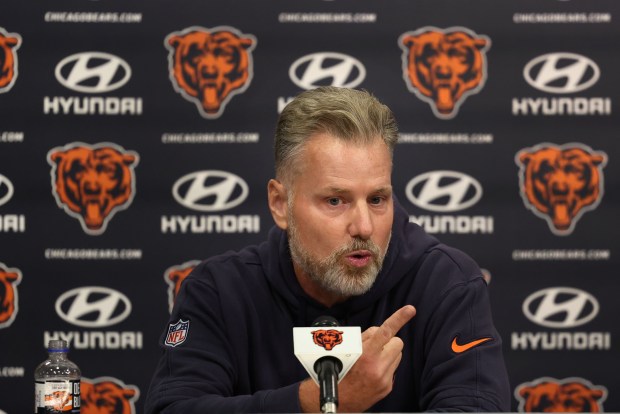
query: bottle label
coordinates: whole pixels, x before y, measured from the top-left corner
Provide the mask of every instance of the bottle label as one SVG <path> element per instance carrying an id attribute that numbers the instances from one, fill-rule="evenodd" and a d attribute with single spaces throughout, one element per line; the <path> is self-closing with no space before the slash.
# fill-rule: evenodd
<path id="1" fill-rule="evenodd" d="M 80 380 L 49 380 L 47 381 L 36 381 L 35 386 L 35 414 L 41 414 L 64 413 L 80 413 Z"/>

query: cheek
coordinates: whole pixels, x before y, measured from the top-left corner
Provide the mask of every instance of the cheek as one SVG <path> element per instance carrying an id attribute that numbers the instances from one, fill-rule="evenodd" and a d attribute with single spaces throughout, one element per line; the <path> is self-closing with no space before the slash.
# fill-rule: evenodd
<path id="1" fill-rule="evenodd" d="M 464 74 L 468 72 L 468 64 L 464 63 L 459 59 L 456 58 L 452 60 L 452 66 L 456 74 Z"/>
<path id="2" fill-rule="evenodd" d="M 546 194 L 547 192 L 547 190 L 548 182 L 546 181 L 535 180 L 533 184 L 535 188 L 538 192 Z"/>
<path id="3" fill-rule="evenodd" d="M 67 179 L 64 184 L 69 193 L 76 193 L 80 192 L 81 184 L 83 182 L 82 180 L 78 181 L 71 179 Z"/>
<path id="4" fill-rule="evenodd" d="M 586 181 L 582 177 L 577 174 L 573 174 L 568 177 L 569 189 L 572 193 L 577 192 L 583 190 L 587 185 Z"/>
<path id="5" fill-rule="evenodd" d="M 393 213 L 389 213 L 384 216 L 381 216 L 376 225 L 375 229 L 377 237 L 376 242 L 381 248 L 386 248 L 390 240 L 393 221 Z"/>
<path id="6" fill-rule="evenodd" d="M 224 74 L 231 73 L 235 66 L 235 63 L 230 61 L 228 58 L 222 58 L 218 59 L 218 67 L 220 68 L 220 72 Z"/>
<path id="7" fill-rule="evenodd" d="M 340 226 L 333 220 L 326 220 L 324 216 L 319 218 L 314 217 L 310 214 L 297 215 L 295 221 L 295 226 L 297 230 L 298 239 L 304 249 L 309 253 L 316 258 L 324 258 L 330 255 L 336 249 L 342 246 L 346 241 L 341 239 L 339 231 Z"/>
<path id="8" fill-rule="evenodd" d="M 197 81 L 197 71 L 195 65 L 191 62 L 184 62 L 183 65 L 183 73 L 185 77 L 191 79 L 192 82 L 196 83 Z"/>
<path id="9" fill-rule="evenodd" d="M 318 254 L 321 256 L 325 256 L 330 253 L 334 246 L 333 247 L 335 236 L 332 234 L 333 230 L 333 224 L 307 221 L 297 225 L 299 232 L 300 239 L 304 244 L 306 249 L 310 251 Z"/>
<path id="10" fill-rule="evenodd" d="M 108 191 L 113 189 L 116 185 L 115 181 L 108 175 L 106 174 L 102 174 L 98 176 L 96 181 L 98 186 L 104 191 Z"/>

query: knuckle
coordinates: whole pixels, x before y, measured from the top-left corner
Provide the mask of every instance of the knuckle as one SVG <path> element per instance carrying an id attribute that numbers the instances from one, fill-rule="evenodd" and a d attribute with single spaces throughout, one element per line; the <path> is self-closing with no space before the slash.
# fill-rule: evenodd
<path id="1" fill-rule="evenodd" d="M 385 376 L 383 370 L 379 369 L 379 367 L 375 365 L 367 374 L 368 374 L 368 378 L 372 380 L 372 382 L 376 383 L 377 384 L 383 384 L 384 380 L 383 382 Z"/>
<path id="2" fill-rule="evenodd" d="M 367 333 L 369 335 L 373 335 L 379 328 L 376 326 L 372 326 L 368 328 L 364 333 Z"/>
<path id="3" fill-rule="evenodd" d="M 385 341 L 386 343 L 393 338 L 394 334 L 391 332 L 393 332 L 389 327 L 385 326 L 383 326 L 379 331 L 380 334 Z"/>
<path id="4" fill-rule="evenodd" d="M 390 376 L 390 378 L 384 376 L 381 381 L 379 389 L 381 390 L 380 392 L 382 396 L 382 398 L 386 396 L 392 391 L 393 387 L 393 383 Z"/>
<path id="5" fill-rule="evenodd" d="M 404 348 L 404 343 L 402 339 L 398 337 L 394 337 L 391 339 L 391 343 L 392 341 L 394 347 L 400 351 Z"/>

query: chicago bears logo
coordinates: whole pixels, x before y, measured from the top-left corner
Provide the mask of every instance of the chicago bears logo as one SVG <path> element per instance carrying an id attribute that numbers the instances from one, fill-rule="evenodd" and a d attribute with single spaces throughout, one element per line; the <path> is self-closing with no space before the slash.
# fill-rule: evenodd
<path id="1" fill-rule="evenodd" d="M 73 395 L 66 391 L 55 391 L 50 394 L 45 394 L 45 406 L 52 407 L 54 411 L 59 412 L 67 411 L 71 411 L 73 407 L 72 402 Z"/>
<path id="2" fill-rule="evenodd" d="M 519 412 L 603 412 L 602 402 L 607 398 L 607 388 L 600 386 L 594 386 L 588 381 L 581 378 L 568 378 L 563 380 L 559 380 L 552 378 L 541 378 L 535 381 L 519 385 L 515 390 L 515 396 L 519 403 Z"/>
<path id="3" fill-rule="evenodd" d="M 466 97 L 481 90 L 486 80 L 486 52 L 490 47 L 490 39 L 485 36 L 476 34 L 468 29 L 460 27 L 454 27 L 442 30 L 434 27 L 424 27 L 413 32 L 406 32 L 399 37 L 399 45 L 403 51 L 402 60 L 404 78 L 410 91 L 414 92 L 419 98 L 429 103 L 437 117 L 443 119 L 453 118 Z"/>
<path id="4" fill-rule="evenodd" d="M 200 262 L 197 260 L 193 260 L 184 263 L 178 266 L 173 266 L 167 269 L 164 274 L 164 279 L 169 286 L 168 289 L 168 293 L 169 311 L 171 312 L 177 295 L 178 295 L 179 290 L 182 283 L 185 279 Z"/>
<path id="5" fill-rule="evenodd" d="M 169 64 L 170 78 L 177 92 L 191 102 L 195 103 L 202 116 L 209 119 L 218 118 L 223 112 L 226 105 L 235 94 L 239 94 L 246 90 L 250 83 L 253 75 L 253 62 L 251 52 L 258 42 L 254 36 L 242 33 L 235 28 L 224 26 L 217 27 L 210 29 L 194 26 L 179 32 L 174 32 L 168 35 L 165 40 L 165 45 L 169 52 Z"/>
<path id="6" fill-rule="evenodd" d="M 4 28 L 0 27 L 0 93 L 6 92 L 10 90 L 15 82 L 18 74 L 18 63 L 16 51 L 22 43 L 21 37 L 19 34 L 6 32 Z"/>
<path id="7" fill-rule="evenodd" d="M 18 295 L 17 286 L 21 281 L 22 275 L 19 269 L 5 267 L 7 266 L 0 262 L 0 328 L 4 328 L 10 326 L 16 317 L 18 310 Z"/>
<path id="8" fill-rule="evenodd" d="M 54 148 L 48 152 L 48 161 L 52 168 L 51 172 L 53 193 L 59 207 L 64 209 L 68 214 L 79 219 L 83 229 L 87 234 L 94 235 L 102 234 L 105 230 L 109 221 L 117 211 L 127 208 L 131 203 L 135 194 L 135 181 L 134 169 L 140 159 L 137 154 L 110 143 L 103 143 L 92 145 L 81 143 L 73 143 L 62 147 Z"/>
<path id="9" fill-rule="evenodd" d="M 596 151 L 582 144 L 574 143 L 560 146 L 553 144 L 544 143 L 531 148 L 526 148 L 518 152 L 515 158 L 516 163 L 520 166 L 519 178 L 521 195 L 527 208 L 531 209 L 538 216 L 546 219 L 552 232 L 558 235 L 567 235 L 571 233 L 583 213 L 597 207 L 603 196 L 603 173 L 602 169 L 606 163 L 607 157 L 605 153 Z"/>
<path id="10" fill-rule="evenodd" d="M 337 345 L 343 343 L 343 333 L 344 332 L 332 329 L 326 330 L 322 329 L 320 330 L 312 331 L 313 339 L 314 343 L 324 348 L 329 351 L 333 349 Z"/>
<path id="11" fill-rule="evenodd" d="M 134 402 L 139 398 L 139 392 L 138 388 L 132 385 L 128 386 L 118 379 L 111 377 L 102 377 L 92 380 L 85 378 L 81 378 L 81 414 L 136 414 Z"/>

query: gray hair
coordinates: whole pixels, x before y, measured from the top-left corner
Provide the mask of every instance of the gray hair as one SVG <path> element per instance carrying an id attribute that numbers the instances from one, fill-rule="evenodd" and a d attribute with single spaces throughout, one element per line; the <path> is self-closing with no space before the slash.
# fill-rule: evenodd
<path id="1" fill-rule="evenodd" d="M 287 181 L 293 179 L 295 161 L 301 153 L 308 138 L 315 133 L 326 133 L 342 140 L 359 144 L 368 144 L 379 138 L 383 140 L 392 154 L 398 139 L 398 128 L 391 110 L 366 91 L 333 87 L 320 87 L 315 89 L 302 92 L 285 107 L 279 118 L 276 130 L 274 147 L 275 153 L 275 170 L 277 179 Z"/>

